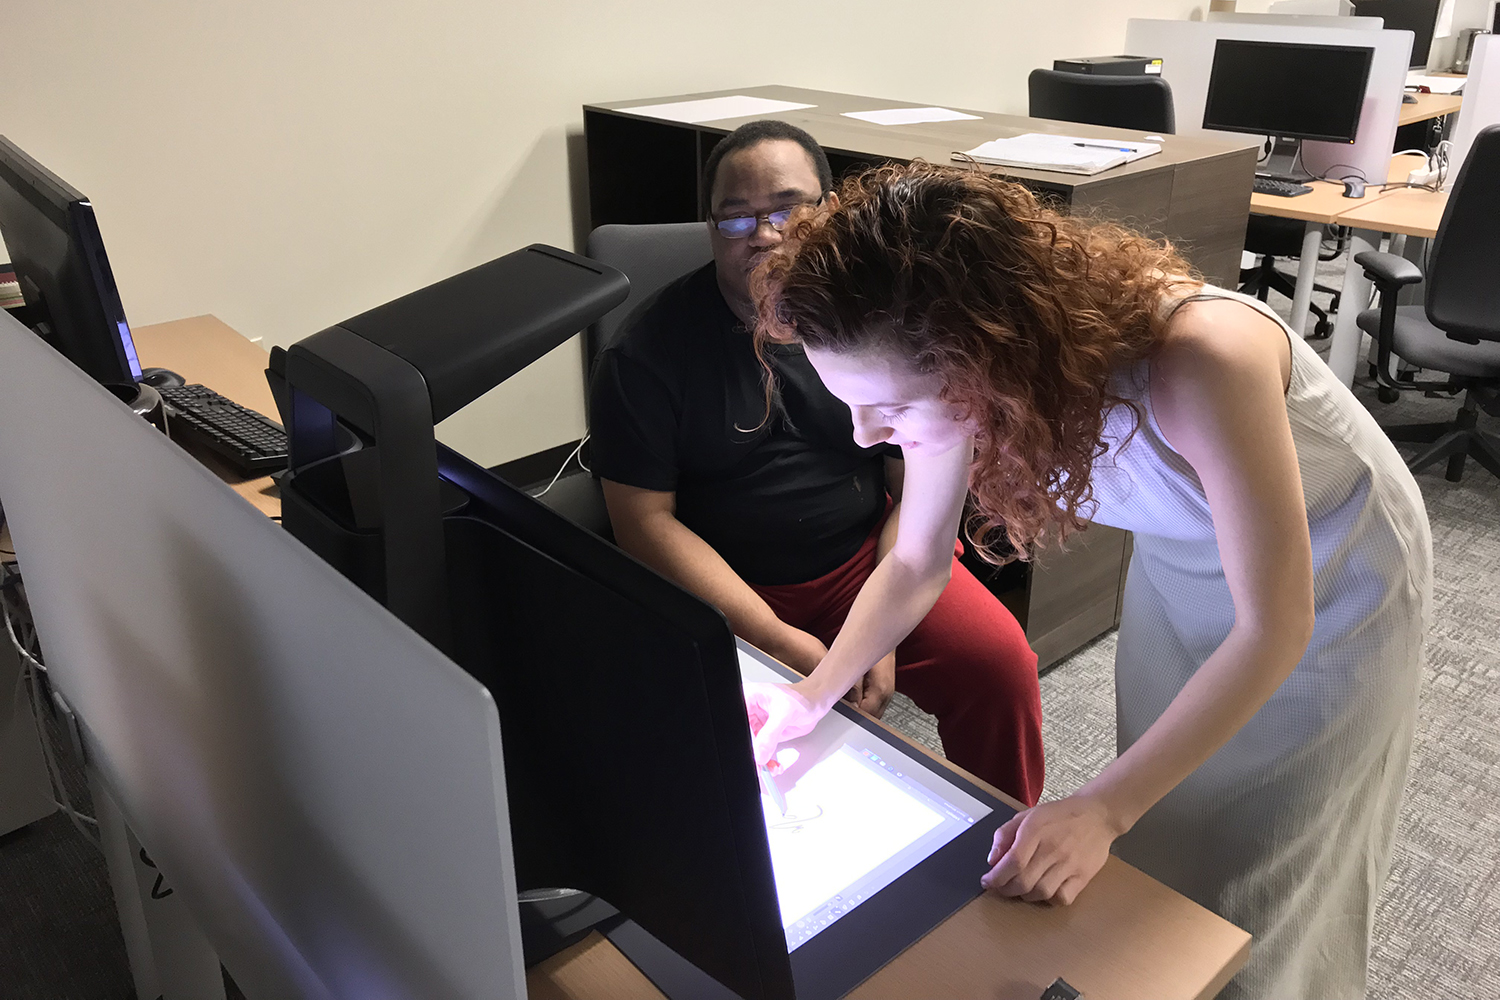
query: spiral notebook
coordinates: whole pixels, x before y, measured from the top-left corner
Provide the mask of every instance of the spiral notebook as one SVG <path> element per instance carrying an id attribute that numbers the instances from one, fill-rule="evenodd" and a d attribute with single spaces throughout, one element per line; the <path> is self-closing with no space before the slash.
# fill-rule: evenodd
<path id="1" fill-rule="evenodd" d="M 970 150 L 952 154 L 954 159 L 969 159 L 986 164 L 1090 175 L 1160 152 L 1161 146 L 1157 143 L 1029 133 L 1014 137 L 992 140 Z"/>

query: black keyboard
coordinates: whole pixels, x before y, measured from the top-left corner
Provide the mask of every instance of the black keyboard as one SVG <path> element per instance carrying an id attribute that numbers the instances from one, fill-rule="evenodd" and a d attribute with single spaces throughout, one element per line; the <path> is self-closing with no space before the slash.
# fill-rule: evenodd
<path id="1" fill-rule="evenodd" d="M 1254 193 L 1284 197 L 1292 197 L 1307 194 L 1313 190 L 1310 186 L 1294 182 L 1265 177 L 1258 175 L 1254 177 L 1252 189 Z"/>
<path id="2" fill-rule="evenodd" d="M 167 408 L 169 436 L 176 440 L 200 445 L 224 459 L 237 471 L 246 476 L 263 474 L 285 468 L 287 461 L 287 439 L 282 426 L 257 412 L 232 401 L 201 384 L 157 388 Z"/>

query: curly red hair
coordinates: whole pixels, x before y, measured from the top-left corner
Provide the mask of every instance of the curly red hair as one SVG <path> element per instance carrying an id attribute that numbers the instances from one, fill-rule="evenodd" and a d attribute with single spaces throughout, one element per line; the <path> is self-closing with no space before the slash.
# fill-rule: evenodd
<path id="1" fill-rule="evenodd" d="M 1107 412 L 1126 401 L 1111 391 L 1111 375 L 1158 348 L 1173 286 L 1194 281 L 1188 264 L 1170 245 L 1114 224 L 1069 217 L 1043 206 L 1026 187 L 980 171 L 918 163 L 871 168 L 842 182 L 835 209 L 805 214 L 788 227 L 789 239 L 764 260 L 751 279 L 758 315 L 757 350 L 768 341 L 790 341 L 836 353 L 882 352 L 909 360 L 916 371 L 941 374 L 945 399 L 958 405 L 978 429 L 970 482 L 974 505 L 967 532 L 981 556 L 995 563 L 1011 557 L 999 540 L 1026 558 L 1053 534 L 1060 539 L 1084 525 L 1092 501 L 1091 466 L 1108 448 L 1101 438 Z"/>

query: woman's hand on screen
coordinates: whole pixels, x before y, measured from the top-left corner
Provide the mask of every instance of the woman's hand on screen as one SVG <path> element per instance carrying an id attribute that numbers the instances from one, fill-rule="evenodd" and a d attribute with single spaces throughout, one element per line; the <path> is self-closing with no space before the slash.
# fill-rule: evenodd
<path id="1" fill-rule="evenodd" d="M 743 687 L 757 765 L 763 766 L 772 759 L 779 744 L 809 733 L 827 711 L 820 709 L 799 690 L 802 684 L 787 684 L 748 682 Z"/>

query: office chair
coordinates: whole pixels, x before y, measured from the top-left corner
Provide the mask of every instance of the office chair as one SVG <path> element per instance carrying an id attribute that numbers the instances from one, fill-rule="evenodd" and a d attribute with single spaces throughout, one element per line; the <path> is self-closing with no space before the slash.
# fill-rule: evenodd
<path id="1" fill-rule="evenodd" d="M 1425 280 L 1421 268 L 1403 257 L 1371 250 L 1354 258 L 1380 290 L 1380 307 L 1360 313 L 1357 325 L 1377 339 L 1376 376 L 1385 400 L 1398 391 L 1464 392 L 1463 405 L 1451 422 L 1386 427 L 1391 440 L 1431 443 L 1406 463 L 1413 473 L 1446 457 L 1448 481 L 1460 481 L 1466 457 L 1471 457 L 1500 478 L 1500 437 L 1476 426 L 1479 407 L 1500 416 L 1500 279 L 1500 229 L 1494 222 L 1500 215 L 1500 124 L 1480 130 L 1459 173 L 1433 243 L 1427 265 L 1425 302 L 1421 305 L 1397 305 L 1399 288 Z M 1448 373 L 1447 381 L 1409 381 L 1391 376 L 1390 362 L 1393 355 L 1418 368 Z"/>
<path id="2" fill-rule="evenodd" d="M 1071 73 L 1035 68 L 1028 77 L 1029 113 L 1032 117 L 1117 127 L 1165 135 L 1175 133 L 1175 115 L 1170 85 L 1158 76 L 1118 76 Z"/>
<path id="3" fill-rule="evenodd" d="M 1262 258 L 1255 267 L 1241 270 L 1239 292 L 1267 301 L 1269 293 L 1273 289 L 1289 299 L 1294 298 L 1295 280 L 1275 268 L 1277 258 L 1295 259 L 1299 257 L 1306 223 L 1300 220 L 1251 214 L 1247 223 L 1244 250 Z M 1315 302 L 1309 302 L 1309 310 L 1317 319 L 1311 339 L 1320 339 L 1331 335 L 1332 325 L 1329 316 L 1338 309 L 1340 291 L 1327 285 L 1314 283 L 1314 291 L 1331 294 L 1332 298 L 1326 311 Z M 1338 250 L 1326 257 L 1319 255 L 1319 260 L 1333 260 L 1343 250 Z"/>
<path id="4" fill-rule="evenodd" d="M 624 272 L 631 282 L 628 298 L 585 332 L 586 355 L 589 375 L 598 352 L 613 342 L 665 285 L 713 259 L 707 225 L 703 222 L 638 225 L 605 225 L 594 230 L 589 237 L 585 255 Z M 610 540 L 614 539 L 600 484 L 590 474 L 572 474 L 558 480 L 540 499 L 546 505 L 593 532 Z"/>

